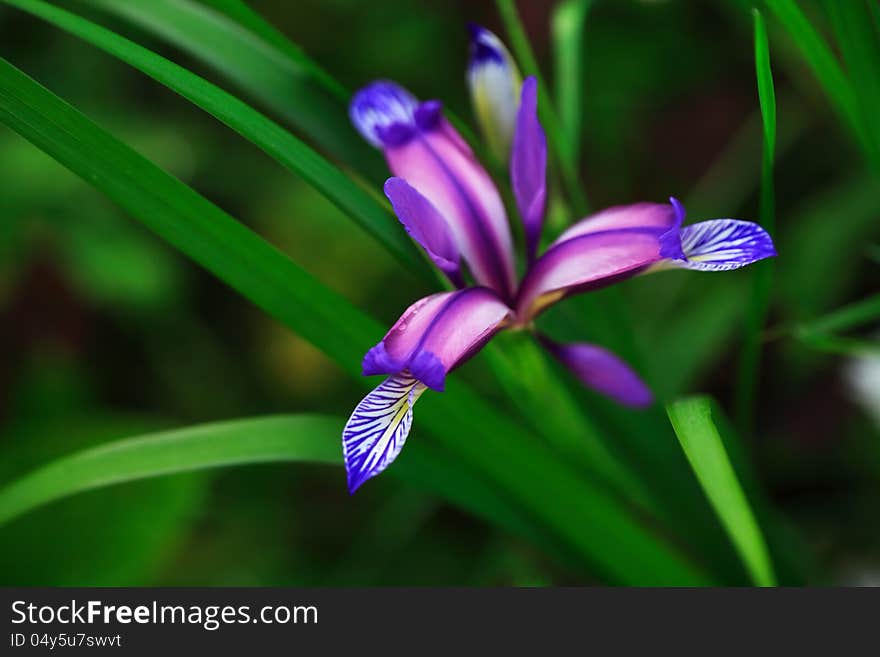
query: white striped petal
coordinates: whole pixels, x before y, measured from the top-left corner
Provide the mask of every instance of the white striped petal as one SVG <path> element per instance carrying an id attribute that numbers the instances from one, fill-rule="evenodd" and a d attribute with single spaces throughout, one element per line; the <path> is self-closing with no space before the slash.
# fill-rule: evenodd
<path id="1" fill-rule="evenodd" d="M 351 494 L 367 480 L 379 474 L 397 457 L 403 446 L 412 424 L 413 414 L 412 407 L 427 387 L 405 372 L 388 378 L 370 393 L 358 404 L 343 430 L 343 454 L 348 477 L 348 486 Z"/>
<path id="2" fill-rule="evenodd" d="M 669 263 L 673 266 L 708 271 L 722 271 L 740 268 L 762 259 L 777 255 L 772 240 L 765 230 L 755 223 L 733 219 L 718 219 L 706 221 L 683 227 L 680 232 L 682 249 L 687 261 L 674 260 Z"/>

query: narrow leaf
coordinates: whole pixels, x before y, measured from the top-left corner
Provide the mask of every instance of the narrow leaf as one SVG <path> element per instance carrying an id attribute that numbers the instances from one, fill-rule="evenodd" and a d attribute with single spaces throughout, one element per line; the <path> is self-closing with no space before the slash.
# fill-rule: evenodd
<path id="1" fill-rule="evenodd" d="M 150 51 L 91 22 L 39 0 L 3 0 L 7 3 L 33 14 L 79 37 L 140 70 L 206 111 L 255 144 L 285 167 L 301 176 L 381 243 L 411 271 L 418 272 L 429 282 L 434 278 L 425 261 L 385 206 L 357 185 L 340 170 L 283 128 L 238 99 L 196 75 Z"/>
<path id="2" fill-rule="evenodd" d="M 0 526 L 37 507 L 83 491 L 146 478 L 203 469 L 262 462 L 288 461 L 337 464 L 341 461 L 338 438 L 341 425 L 338 419 L 305 415 L 224 422 L 159 433 L 110 443 L 62 458 L 27 475 L 0 489 Z"/>
<path id="3" fill-rule="evenodd" d="M 867 298 L 842 307 L 821 317 L 801 324 L 800 328 L 816 333 L 841 331 L 855 328 L 874 321 L 880 320 L 880 292 Z"/>
<path id="4" fill-rule="evenodd" d="M 794 0 L 766 0 L 765 5 L 783 26 L 800 51 L 803 57 L 813 72 L 831 103 L 845 124 L 855 136 L 866 153 L 871 153 L 871 147 L 864 127 L 862 124 L 855 92 L 829 46 L 809 21 Z"/>
<path id="5" fill-rule="evenodd" d="M 571 149 L 570 158 L 577 162 L 580 156 L 581 129 L 584 87 L 585 82 L 583 72 L 584 46 L 586 21 L 589 11 L 593 4 L 593 0 L 567 0 L 557 5 L 552 17 L 552 25 L 555 67 L 555 82 L 560 124 L 564 139 Z"/>
<path id="6" fill-rule="evenodd" d="M 712 420 L 711 399 L 704 397 L 689 397 L 673 403 L 667 406 L 667 413 L 684 452 L 696 476 L 755 584 L 761 586 L 775 586 L 775 578 L 766 544 L 748 502 L 730 462 L 720 435 Z"/>
<path id="7" fill-rule="evenodd" d="M 880 114 L 880 34 L 876 31 L 872 14 L 869 4 L 874 6 L 874 16 L 877 12 L 877 0 L 826 0 L 824 3 L 836 36 L 856 98 L 872 159 L 875 164 L 880 164 L 880 123 L 877 119 Z"/>
<path id="8" fill-rule="evenodd" d="M 762 346 L 761 336 L 769 307 L 773 273 L 773 261 L 756 264 L 753 273 L 753 288 L 747 316 L 745 340 L 740 358 L 736 395 L 737 418 L 740 429 L 743 433 L 750 433 L 754 420 Z M 765 24 L 761 14 L 756 8 L 753 12 L 754 24 L 754 52 L 759 102 L 763 127 L 760 208 L 760 223 L 772 236 L 775 232 L 775 198 L 773 174 L 776 140 L 776 100 L 770 62 L 769 46 Z"/>
<path id="9" fill-rule="evenodd" d="M 194 0 L 157 0 L 120 2 L 116 0 L 78 0 L 116 16 L 157 36 L 208 65 L 250 96 L 263 104 L 340 160 L 362 171 L 378 173 L 381 160 L 354 132 L 347 118 L 347 94 L 342 86 L 322 70 L 297 47 L 278 33 L 271 30 L 260 17 L 240 2 L 233 0 L 214 0 L 212 7 Z"/>

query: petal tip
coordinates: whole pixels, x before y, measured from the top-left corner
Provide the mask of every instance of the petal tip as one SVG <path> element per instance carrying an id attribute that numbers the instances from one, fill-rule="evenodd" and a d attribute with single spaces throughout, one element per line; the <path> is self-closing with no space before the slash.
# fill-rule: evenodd
<path id="1" fill-rule="evenodd" d="M 412 359 L 409 365 L 409 370 L 412 375 L 428 387 L 438 392 L 443 392 L 445 388 L 445 381 L 447 370 L 439 358 L 433 352 L 422 350 Z"/>
<path id="2" fill-rule="evenodd" d="M 412 135 L 415 124 L 415 116 L 419 103 L 411 93 L 396 83 L 386 80 L 378 80 L 362 88 L 353 96 L 349 109 L 349 116 L 354 126 L 367 141 L 377 148 L 381 148 L 402 143 Z"/>

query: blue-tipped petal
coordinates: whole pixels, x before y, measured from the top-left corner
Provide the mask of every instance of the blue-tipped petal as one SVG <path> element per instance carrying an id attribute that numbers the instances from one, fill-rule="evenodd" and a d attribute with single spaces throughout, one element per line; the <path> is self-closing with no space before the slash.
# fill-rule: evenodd
<path id="1" fill-rule="evenodd" d="M 403 373 L 388 378 L 370 393 L 358 404 L 344 428 L 342 439 L 344 460 L 347 474 L 349 492 L 353 494 L 365 481 L 381 473 L 399 454 L 410 431 L 413 417 L 413 406 L 427 387 L 407 374 Z"/>
<path id="2" fill-rule="evenodd" d="M 680 229 L 681 247 L 685 260 L 675 260 L 670 263 L 672 266 L 705 271 L 723 271 L 741 268 L 760 260 L 777 255 L 772 239 L 764 229 L 756 223 L 733 219 L 715 219 L 694 224 Z"/>
<path id="3" fill-rule="evenodd" d="M 511 317 L 511 310 L 497 295 L 487 288 L 473 287 L 452 292 L 438 293 L 422 299 L 411 305 L 389 331 L 380 343 L 369 350 L 362 361 L 364 375 L 383 374 L 394 374 L 405 371 L 432 389 L 443 392 L 446 374 L 475 354 L 496 333 L 506 327 Z"/>
<path id="4" fill-rule="evenodd" d="M 403 143 L 413 135 L 416 127 L 416 113 L 419 104 L 416 98 L 404 88 L 391 81 L 378 80 L 361 89 L 354 95 L 349 108 L 350 119 L 356 128 L 367 141 L 379 149 Z"/>
<path id="5" fill-rule="evenodd" d="M 502 161 L 506 161 L 510 148 L 519 100 L 521 76 L 508 50 L 497 36 L 483 27 L 471 24 L 469 28 L 471 37 L 470 46 L 470 58 L 467 71 L 467 80 L 477 121 L 491 150 Z"/>

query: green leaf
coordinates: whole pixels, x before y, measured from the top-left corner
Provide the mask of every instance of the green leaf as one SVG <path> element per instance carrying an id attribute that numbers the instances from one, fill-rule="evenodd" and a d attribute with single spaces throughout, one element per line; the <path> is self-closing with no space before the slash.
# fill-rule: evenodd
<path id="1" fill-rule="evenodd" d="M 865 132 L 871 156 L 875 164 L 880 164 L 880 123 L 876 120 L 880 113 L 880 35 L 875 28 L 874 19 L 877 13 L 876 0 L 850 0 L 843 2 L 839 0 L 825 0 L 824 4 L 828 13 L 856 96 L 861 122 Z M 869 4 L 873 6 L 873 13 L 869 8 Z"/>
<path id="2" fill-rule="evenodd" d="M 296 264 L 204 198 L 121 143 L 4 60 L 0 59 L 0 120 L 109 196 L 145 225 L 331 357 L 364 386 L 370 384 L 360 377 L 360 355 L 383 334 L 381 326 L 299 268 Z M 427 396 L 420 402 L 417 422 L 424 422 L 438 443 L 454 455 L 462 468 L 472 468 L 489 484 L 499 489 L 525 514 L 530 516 L 584 566 L 596 570 L 609 580 L 624 583 L 650 583 L 705 584 L 712 581 L 673 548 L 641 526 L 631 513 L 600 487 L 579 477 L 570 466 L 534 442 L 533 437 L 515 422 L 492 408 L 456 379 L 444 394 Z M 411 453 L 419 441 L 411 441 Z"/>
<path id="3" fill-rule="evenodd" d="M 875 294 L 865 299 L 849 304 L 823 316 L 799 325 L 800 329 L 816 333 L 824 333 L 852 329 L 880 319 L 880 294 Z"/>
<path id="4" fill-rule="evenodd" d="M 831 49 L 805 16 L 794 0 L 766 0 L 765 4 L 783 26 L 798 48 L 846 126 L 848 126 L 866 153 L 870 154 L 872 149 L 862 122 L 854 89 L 841 68 Z"/>
<path id="5" fill-rule="evenodd" d="M 712 419 L 711 400 L 706 397 L 690 397 L 672 403 L 667 406 L 668 415 L 684 452 L 698 480 L 756 585 L 763 586 L 775 586 L 775 578 L 766 544 L 725 449 L 722 440 Z"/>
<path id="6" fill-rule="evenodd" d="M 294 461 L 312 463 L 338 463 L 340 459 L 339 438 L 341 426 L 337 419 L 314 416 L 296 416 L 225 422 L 165 432 L 114 442 L 82 451 L 44 466 L 0 489 L 0 525 L 37 507 L 80 492 L 115 484 L 176 473 L 233 465 L 277 461 Z"/>
<path id="7" fill-rule="evenodd" d="M 339 169 L 277 124 L 238 99 L 196 75 L 136 44 L 82 18 L 38 0 L 2 0 L 5 2 L 37 16 L 77 36 L 142 71 L 206 111 L 255 144 L 288 169 L 300 175 L 380 242 L 411 271 L 420 273 L 428 282 L 434 279 L 426 262 L 386 207 L 373 196 L 358 186 Z"/>
<path id="8" fill-rule="evenodd" d="M 347 94 L 344 88 L 319 67 L 297 47 L 272 28 L 244 4 L 235 0 L 214 0 L 212 7 L 194 0 L 158 0 L 127 2 L 112 0 L 80 0 L 146 30 L 205 63 L 249 95 L 286 120 L 337 158 L 363 172 L 379 173 L 380 157 L 358 137 L 347 118 Z"/>
<path id="9" fill-rule="evenodd" d="M 553 36 L 555 71 L 556 75 L 555 82 L 561 129 L 566 142 L 571 146 L 570 158 L 577 163 L 580 157 L 581 127 L 583 109 L 584 77 L 583 73 L 584 41 L 587 16 L 594 0 L 566 0 L 555 7 L 551 22 Z"/>
<path id="10" fill-rule="evenodd" d="M 769 308 L 771 288 L 773 280 L 773 261 L 755 264 L 753 274 L 753 288 L 747 316 L 745 338 L 739 365 L 736 393 L 737 420 L 741 431 L 749 434 L 753 425 L 762 347 L 761 337 Z M 763 17 L 756 8 L 753 12 L 754 24 L 754 52 L 758 92 L 763 128 L 762 167 L 760 205 L 760 223 L 772 236 L 775 232 L 775 198 L 773 174 L 776 142 L 776 100 L 771 68 L 768 39 Z"/>

